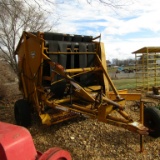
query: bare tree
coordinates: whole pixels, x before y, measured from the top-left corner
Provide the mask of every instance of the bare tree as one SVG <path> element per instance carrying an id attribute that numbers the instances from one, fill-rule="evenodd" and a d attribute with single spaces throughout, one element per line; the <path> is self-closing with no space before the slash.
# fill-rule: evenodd
<path id="1" fill-rule="evenodd" d="M 63 5 L 65 1 L 66 4 L 67 2 L 70 3 L 70 2 L 72 3 L 74 2 L 69 0 L 67 1 L 63 0 L 59 1 L 47 0 L 32 0 L 32 4 L 33 2 L 34 4 L 38 9 L 39 7 L 39 10 L 44 11 L 48 13 L 52 13 L 53 9 L 52 8 L 56 9 L 55 8 L 58 4 Z M 137 1 L 135 0 L 87 0 L 85 1 L 89 4 L 92 4 L 94 2 L 99 2 L 99 4 L 101 4 L 107 7 L 114 9 L 123 8 L 123 7 L 131 4 L 135 2 L 133 1 Z M 16 1 L 23 1 L 26 5 L 30 6 L 30 1 L 26 0 L 13 0 Z M 74 0 L 77 1 L 79 3 L 81 3 L 80 0 Z M 51 8 L 49 10 L 45 9 L 47 8 Z"/>
<path id="2" fill-rule="evenodd" d="M 93 1 L 97 1 L 106 6 L 113 8 L 119 8 L 123 6 L 124 6 L 124 0 L 86 0 L 90 5 Z"/>
<path id="3" fill-rule="evenodd" d="M 15 48 L 20 37 L 23 31 L 30 31 L 35 32 L 41 30 L 45 31 L 49 31 L 52 28 L 50 24 L 48 24 L 48 20 L 45 14 L 45 12 L 40 11 L 33 6 L 35 5 L 26 6 L 24 1 L 6 0 L 0 0 L 0 12 L 1 10 L 0 19 L 0 52 L 2 52 L 1 56 L 8 62 L 16 73 L 17 73 L 16 57 L 14 55 Z"/>
<path id="4" fill-rule="evenodd" d="M 64 5 L 63 4 L 63 0 L 59 2 L 54 1 L 50 0 L 0 0 L 0 13 L 1 11 L 0 18 L 0 50 L 3 54 L 3 56 L 11 66 L 14 70 L 17 73 L 16 58 L 14 55 L 15 47 L 17 45 L 17 41 L 24 30 L 27 31 L 32 31 L 32 32 L 40 30 L 47 31 L 51 29 L 50 25 L 48 23 L 51 21 L 46 17 L 50 15 L 51 13 L 53 17 L 53 13 L 56 7 L 56 3 Z M 118 8 L 124 4 L 122 0 L 86 0 L 90 5 L 93 1 L 97 1 L 106 6 L 113 8 Z M 52 26 L 53 26 L 58 23 L 57 21 L 59 18 L 52 18 L 52 20 L 54 19 Z"/>

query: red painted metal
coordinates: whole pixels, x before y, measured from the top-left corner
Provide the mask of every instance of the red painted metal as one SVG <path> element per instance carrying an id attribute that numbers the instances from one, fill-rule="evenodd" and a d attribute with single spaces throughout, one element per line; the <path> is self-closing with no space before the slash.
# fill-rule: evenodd
<path id="1" fill-rule="evenodd" d="M 51 148 L 45 152 L 44 153 L 39 159 L 40 160 L 71 160 L 72 159 L 70 153 L 68 151 L 62 150 L 62 149 L 58 147 L 53 147 L 55 148 Z"/>
<path id="2" fill-rule="evenodd" d="M 72 159 L 71 156 L 69 152 L 58 147 L 51 148 L 45 152 L 43 153 L 36 151 L 32 138 L 28 130 L 23 127 L 15 125 L 2 122 L 0 122 L 0 160 L 70 160 Z"/>
<path id="3" fill-rule="evenodd" d="M 37 152 L 34 145 L 32 138 L 28 130 L 23 127 L 17 126 L 15 125 L 2 122 L 0 122 L 0 160 L 35 160 L 37 156 Z"/>

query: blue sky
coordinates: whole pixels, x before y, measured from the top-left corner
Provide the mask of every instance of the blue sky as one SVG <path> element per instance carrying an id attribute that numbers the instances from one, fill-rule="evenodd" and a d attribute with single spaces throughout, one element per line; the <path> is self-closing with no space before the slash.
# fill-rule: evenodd
<path id="1" fill-rule="evenodd" d="M 92 4 L 91 5 L 86 2 L 86 0 L 67 0 L 61 4 L 57 4 L 57 11 L 60 15 L 60 22 L 56 29 L 56 31 L 63 33 L 77 34 L 97 36 L 101 34 L 102 37 L 101 40 L 105 45 L 106 59 L 111 60 L 115 58 L 122 59 L 134 58 L 134 55 L 131 53 L 134 51 L 145 46 L 160 46 L 160 17 L 159 0 L 122 0 L 128 2 L 129 2 L 127 6 L 123 6 L 123 8 L 114 10 L 108 7 L 104 6 L 100 4 L 96 0 L 92 0 Z M 56 0 L 54 1 L 60 2 L 60 0 Z"/>

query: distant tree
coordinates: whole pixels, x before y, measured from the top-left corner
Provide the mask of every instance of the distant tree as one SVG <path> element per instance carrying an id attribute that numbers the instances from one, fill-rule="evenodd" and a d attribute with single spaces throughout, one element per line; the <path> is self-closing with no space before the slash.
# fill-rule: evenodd
<path id="1" fill-rule="evenodd" d="M 122 60 L 120 60 L 116 58 L 114 59 L 112 59 L 112 63 L 115 65 L 120 66 L 125 65 L 123 66 L 128 66 L 130 64 L 135 64 L 135 59 L 130 59 L 130 58 Z"/>
<path id="2" fill-rule="evenodd" d="M 112 63 L 115 65 L 119 65 L 119 61 L 116 57 L 115 59 L 112 59 Z"/>
<path id="3" fill-rule="evenodd" d="M 34 5 L 26 6 L 25 4 L 25 0 L 0 0 L 0 12 L 1 10 L 0 19 L 0 50 L 3 54 L 0 55 L 9 63 L 15 72 L 17 73 L 17 67 L 16 58 L 13 53 L 14 53 L 17 43 L 23 31 L 31 31 L 33 32 L 41 30 L 46 31 L 50 30 L 52 27 L 47 22 L 47 18 L 44 12 L 41 11 L 37 9 Z"/>
<path id="4" fill-rule="evenodd" d="M 108 65 L 110 67 L 111 66 L 111 62 L 108 60 L 106 60 L 107 67 Z"/>

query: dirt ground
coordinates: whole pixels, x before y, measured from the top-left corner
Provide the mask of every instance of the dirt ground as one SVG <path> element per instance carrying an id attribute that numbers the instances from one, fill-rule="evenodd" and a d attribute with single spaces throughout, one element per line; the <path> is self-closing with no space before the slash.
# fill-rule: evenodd
<path id="1" fill-rule="evenodd" d="M 36 149 L 43 152 L 52 147 L 57 146 L 67 150 L 71 153 L 73 160 L 136 160 L 159 160 L 160 154 L 160 138 L 155 139 L 149 136 L 144 136 L 144 152 L 140 153 L 139 139 L 139 135 L 128 131 L 127 129 L 120 128 L 103 123 L 97 121 L 89 118 L 80 117 L 64 122 L 55 125 L 49 126 L 42 125 L 40 120 L 36 113 L 32 115 L 32 126 L 27 128 L 30 132 L 33 138 L 35 145 Z M 17 100 L 21 98 L 22 96 L 18 89 L 18 82 L 15 75 L 7 64 L 1 61 L 0 64 L 0 120 L 1 121 L 10 123 L 15 124 L 14 115 L 14 104 Z M 127 102 L 126 110 L 134 119 L 139 120 L 139 112 L 133 112 L 130 108 L 131 102 Z"/>

